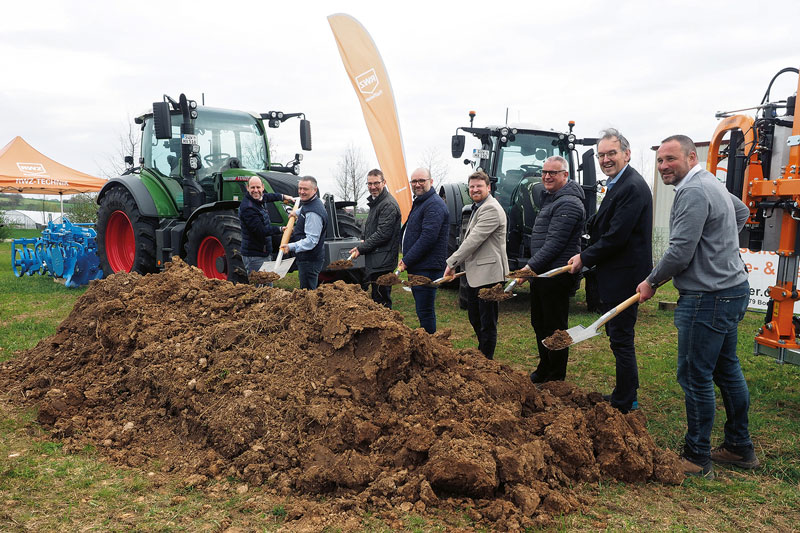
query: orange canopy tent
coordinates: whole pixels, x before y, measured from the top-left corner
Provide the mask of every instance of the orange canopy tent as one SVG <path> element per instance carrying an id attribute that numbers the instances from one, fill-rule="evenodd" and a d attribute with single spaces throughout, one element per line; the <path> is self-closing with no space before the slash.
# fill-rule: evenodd
<path id="1" fill-rule="evenodd" d="M 0 192 L 6 192 L 36 194 L 57 194 L 61 196 L 63 203 L 63 194 L 73 194 L 98 191 L 106 184 L 106 180 L 80 172 L 59 163 L 40 153 L 18 135 L 0 150 Z"/>

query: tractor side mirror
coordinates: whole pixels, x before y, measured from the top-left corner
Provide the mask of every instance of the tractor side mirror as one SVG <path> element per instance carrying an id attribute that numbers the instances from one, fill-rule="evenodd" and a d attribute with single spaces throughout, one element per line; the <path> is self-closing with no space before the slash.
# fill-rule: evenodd
<path id="1" fill-rule="evenodd" d="M 134 162 L 133 156 L 127 155 L 129 156 L 124 156 L 124 162 L 127 167 L 132 167 Z"/>
<path id="2" fill-rule="evenodd" d="M 462 156 L 465 146 L 465 135 L 453 135 L 451 141 L 451 153 L 453 158 L 458 158 Z"/>
<path id="3" fill-rule="evenodd" d="M 168 102 L 153 102 L 153 109 L 154 131 L 157 139 L 171 139 L 172 135 L 172 129 L 170 111 Z"/>
<path id="4" fill-rule="evenodd" d="M 311 134 L 311 130 L 310 121 L 305 119 L 301 119 L 300 124 L 300 132 L 301 146 L 304 151 L 310 151 L 312 148 Z"/>

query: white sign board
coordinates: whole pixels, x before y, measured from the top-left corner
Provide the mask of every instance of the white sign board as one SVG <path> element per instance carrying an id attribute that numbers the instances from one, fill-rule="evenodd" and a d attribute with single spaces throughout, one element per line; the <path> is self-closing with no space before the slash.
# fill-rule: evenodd
<path id="1" fill-rule="evenodd" d="M 767 288 L 777 282 L 776 275 L 779 259 L 777 253 L 773 251 L 764 251 L 756 252 L 743 248 L 739 250 L 743 259 L 748 268 L 749 273 L 750 295 L 750 300 L 749 309 L 755 309 L 766 310 L 769 298 L 766 294 Z"/>

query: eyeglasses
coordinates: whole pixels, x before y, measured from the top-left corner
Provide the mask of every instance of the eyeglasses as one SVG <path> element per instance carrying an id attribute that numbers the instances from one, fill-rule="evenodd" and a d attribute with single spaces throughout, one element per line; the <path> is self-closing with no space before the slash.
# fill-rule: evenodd
<path id="1" fill-rule="evenodd" d="M 603 153 L 597 153 L 597 159 L 600 160 L 607 157 L 607 158 L 612 159 L 617 155 L 618 151 L 614 150 L 613 150 Z"/>
<path id="2" fill-rule="evenodd" d="M 418 179 L 410 180 L 410 182 L 412 185 L 416 185 L 423 184 L 429 179 L 426 178 L 424 179 Z"/>
<path id="3" fill-rule="evenodd" d="M 543 170 L 542 173 L 545 177 L 549 175 L 554 177 L 563 172 L 565 173 L 568 171 L 564 170 Z"/>
<path id="4" fill-rule="evenodd" d="M 375 182 L 368 182 L 366 183 L 368 187 L 376 187 L 383 183 L 382 181 L 377 181 Z"/>

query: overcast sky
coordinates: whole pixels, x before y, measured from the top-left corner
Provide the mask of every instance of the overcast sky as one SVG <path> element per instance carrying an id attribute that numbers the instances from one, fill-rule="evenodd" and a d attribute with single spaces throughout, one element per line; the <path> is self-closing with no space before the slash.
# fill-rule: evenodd
<path id="1" fill-rule="evenodd" d="M 469 109 L 477 111 L 476 125 L 495 124 L 520 121 L 560 130 L 574 119 L 578 136 L 595 136 L 602 127 L 618 127 L 632 142 L 634 166 L 652 173 L 652 147 L 668 134 L 685 133 L 697 140 L 708 140 L 716 125 L 715 111 L 758 105 L 772 76 L 784 66 L 800 67 L 796 28 L 800 6 L 798 0 L 731 1 L 503 2 L 371 2 L 299 1 L 85 2 L 36 0 L 5 5 L 0 22 L 0 148 L 18 134 L 49 157 L 83 172 L 100 176 L 116 152 L 127 121 L 146 110 L 165 93 L 177 98 L 181 92 L 199 102 L 204 92 L 207 105 L 251 111 L 303 111 L 312 122 L 314 151 L 306 153 L 301 172 L 319 177 L 323 190 L 333 191 L 332 175 L 339 155 L 350 143 L 361 148 L 371 167 L 377 164 L 357 99 L 343 67 L 326 16 L 339 12 L 353 16 L 368 29 L 382 56 L 394 90 L 409 173 L 418 166 L 424 153 L 437 148 L 450 166 L 450 180 L 464 180 L 469 170 L 449 157 L 450 137 L 458 126 L 467 126 Z M 279 153 L 285 156 L 299 150 L 298 121 L 286 122 L 275 136 Z M 797 76 L 786 73 L 776 82 L 771 95 L 782 98 L 797 90 Z"/>

